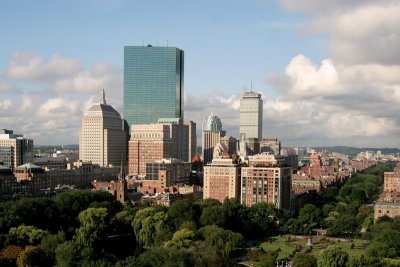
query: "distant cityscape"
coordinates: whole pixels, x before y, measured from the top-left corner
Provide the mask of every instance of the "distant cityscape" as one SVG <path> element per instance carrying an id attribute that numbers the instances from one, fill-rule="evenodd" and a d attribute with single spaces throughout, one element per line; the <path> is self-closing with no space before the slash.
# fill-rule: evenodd
<path id="1" fill-rule="evenodd" d="M 284 147 L 278 137 L 266 137 L 263 131 L 263 97 L 252 88 L 242 94 L 240 101 L 239 136 L 232 136 L 223 129 L 223 119 L 211 111 L 201 125 L 201 147 L 197 143 L 197 124 L 184 116 L 184 51 L 174 47 L 157 47 L 149 46 L 125 46 L 124 51 L 124 118 L 107 101 L 107 90 L 103 89 L 98 100 L 84 113 L 79 134 L 79 146 L 74 145 L 57 147 L 34 147 L 34 140 L 4 128 L 0 134 L 0 173 L 2 180 L 0 191 L 3 199 L 11 199 L 26 195 L 37 196 L 52 194 L 58 191 L 89 188 L 108 191 L 120 201 L 136 203 L 145 199 L 169 205 L 177 199 L 186 198 L 193 200 L 212 198 L 222 202 L 227 198 L 235 198 L 248 207 L 263 202 L 271 203 L 287 214 L 295 214 L 302 206 L 331 185 L 342 184 L 355 173 L 382 162 L 399 161 L 400 157 L 399 150 L 385 155 L 381 150 L 358 151 L 356 156 L 325 149 L 320 150 L 302 147 Z M 398 192 L 396 180 L 399 172 L 395 170 L 392 174 L 385 174 L 385 192 L 380 199 L 380 211 L 375 215 L 388 214 L 389 206 L 400 205 L 400 197 L 392 192 Z"/>

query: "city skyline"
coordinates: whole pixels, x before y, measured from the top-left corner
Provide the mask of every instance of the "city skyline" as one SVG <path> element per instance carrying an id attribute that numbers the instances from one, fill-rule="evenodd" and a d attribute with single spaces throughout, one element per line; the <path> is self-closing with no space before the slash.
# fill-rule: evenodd
<path id="1" fill-rule="evenodd" d="M 261 93 L 264 100 L 263 136 L 269 138 L 277 137 L 286 146 L 348 145 L 362 147 L 399 147 L 400 120 L 397 115 L 400 111 L 400 59 L 398 54 L 400 23 L 400 3 L 391 0 L 373 1 L 294 1 L 290 0 L 270 1 L 253 0 L 186 3 L 179 1 L 158 2 L 158 5 L 125 1 L 93 1 L 25 3 L 21 10 L 21 2 L 2 0 L 0 4 L 0 22 L 4 39 L 0 53 L 0 128 L 12 129 L 35 140 L 35 144 L 60 144 L 77 143 L 82 116 L 103 88 L 111 93 L 109 102 L 122 114 L 123 70 L 123 46 L 128 45 L 177 46 L 185 51 L 185 118 L 200 124 L 210 112 L 219 115 L 229 136 L 239 136 L 239 96 L 253 84 L 254 91 Z"/>

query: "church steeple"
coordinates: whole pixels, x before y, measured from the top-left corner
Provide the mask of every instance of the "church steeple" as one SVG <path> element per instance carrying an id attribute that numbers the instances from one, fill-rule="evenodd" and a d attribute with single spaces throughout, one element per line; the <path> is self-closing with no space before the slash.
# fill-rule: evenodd
<path id="1" fill-rule="evenodd" d="M 103 88 L 102 92 L 102 96 L 100 102 L 100 104 L 106 104 L 105 94 L 105 90 Z"/>
<path id="2" fill-rule="evenodd" d="M 117 200 L 122 203 L 126 202 L 125 201 L 127 188 L 127 183 L 125 177 L 125 170 L 122 159 L 121 162 L 121 164 L 120 171 L 118 175 L 117 190 Z"/>

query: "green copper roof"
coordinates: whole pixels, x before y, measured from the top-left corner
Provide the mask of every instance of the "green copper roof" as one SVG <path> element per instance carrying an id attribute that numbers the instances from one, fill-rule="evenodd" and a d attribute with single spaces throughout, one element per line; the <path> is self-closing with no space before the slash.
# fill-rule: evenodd
<path id="1" fill-rule="evenodd" d="M 19 169 L 26 168 L 29 169 L 42 169 L 42 167 L 36 165 L 31 163 L 28 163 L 21 165 L 16 168 Z"/>
<path id="2" fill-rule="evenodd" d="M 0 170 L 11 170 L 11 169 L 2 165 L 0 165 Z"/>

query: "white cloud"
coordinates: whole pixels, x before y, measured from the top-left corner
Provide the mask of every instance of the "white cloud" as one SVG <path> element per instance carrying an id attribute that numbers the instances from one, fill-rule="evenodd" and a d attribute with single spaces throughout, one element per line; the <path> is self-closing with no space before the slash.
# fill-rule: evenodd
<path id="1" fill-rule="evenodd" d="M 120 111 L 122 107 L 122 73 L 121 68 L 102 63 L 96 65 L 88 71 L 81 68 L 82 64 L 76 60 L 62 59 L 56 56 L 47 61 L 43 60 L 40 55 L 25 53 L 18 53 L 11 59 L 7 70 L 8 78 L 24 80 L 30 79 L 36 81 L 34 86 L 28 83 L 18 83 L 19 88 L 8 84 L 0 84 L 1 97 L 0 102 L 0 124 L 3 128 L 12 129 L 16 132 L 24 134 L 28 137 L 34 139 L 35 144 L 65 144 L 78 143 L 78 135 L 84 113 L 93 103 L 99 101 L 102 89 L 105 89 L 107 102 Z"/>
<path id="2" fill-rule="evenodd" d="M 12 104 L 11 100 L 7 99 L 3 100 L 0 100 L 0 110 L 6 111 L 10 109 L 12 105 Z"/>
<path id="3" fill-rule="evenodd" d="M 123 77 L 121 67 L 108 65 L 108 64 L 101 63 L 96 65 L 89 71 L 83 71 L 73 76 L 58 80 L 55 82 L 53 87 L 55 92 L 59 94 L 79 94 L 87 99 L 91 98 L 96 101 L 100 98 L 100 94 L 104 88 L 105 89 L 107 102 L 113 106 L 116 110 L 122 110 Z"/>
<path id="4" fill-rule="evenodd" d="M 56 97 L 58 98 L 52 98 L 48 99 L 43 103 L 39 107 L 36 113 L 36 117 L 40 119 L 53 120 L 71 119 L 71 115 L 79 115 L 80 108 L 81 102 L 72 100 L 67 98 Z"/>
<path id="5" fill-rule="evenodd" d="M 21 102 L 19 108 L 21 111 L 25 111 L 31 109 L 33 107 L 31 98 L 28 95 L 24 94 L 22 95 L 21 96 Z"/>
<path id="6" fill-rule="evenodd" d="M 13 90 L 11 89 L 13 88 L 9 85 L 5 84 L 0 84 L 0 92 L 5 92 Z"/>
<path id="7" fill-rule="evenodd" d="M 66 58 L 62 58 L 57 55 L 53 55 L 52 58 L 46 61 L 40 56 L 35 53 L 31 52 L 17 52 L 9 62 L 4 74 L 6 78 L 17 80 L 33 80 L 52 79 L 76 73 L 82 69 L 81 65 L 76 59 Z"/>
<path id="8" fill-rule="evenodd" d="M 320 67 L 316 67 L 311 61 L 311 60 L 302 55 L 298 55 L 292 59 L 286 69 L 286 74 L 292 80 L 292 85 L 289 92 L 294 95 L 306 96 L 319 95 L 335 95 L 344 92 L 340 86 L 337 72 L 331 60 L 327 59 L 323 60 Z"/>

